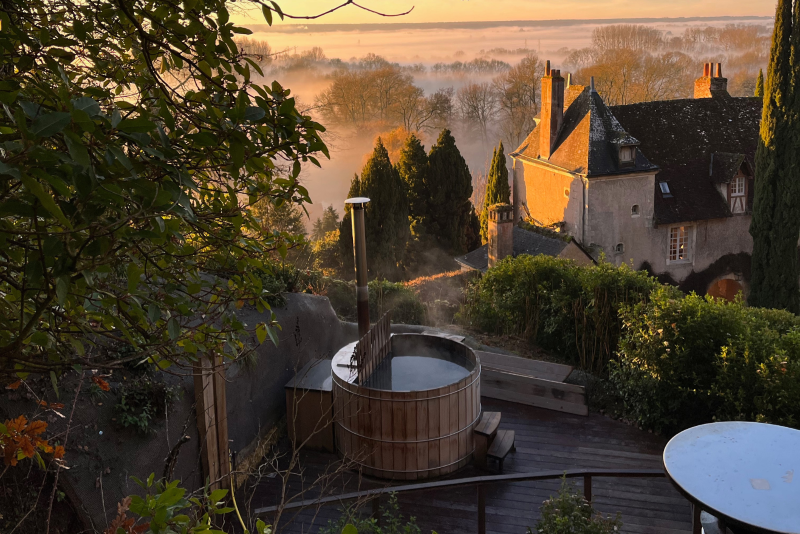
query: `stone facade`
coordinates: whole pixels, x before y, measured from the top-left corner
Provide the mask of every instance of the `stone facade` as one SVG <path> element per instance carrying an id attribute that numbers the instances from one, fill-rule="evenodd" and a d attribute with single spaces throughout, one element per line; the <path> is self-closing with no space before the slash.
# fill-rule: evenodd
<path id="1" fill-rule="evenodd" d="M 746 291 L 749 268 L 743 266 L 752 249 L 752 239 L 748 231 L 752 201 L 753 163 L 760 116 L 760 102 L 728 95 L 720 65 L 706 64 L 702 77 L 695 82 L 695 99 L 644 103 L 608 108 L 593 88 L 571 86 L 561 126 L 550 150 L 541 141 L 551 135 L 540 130 L 541 123 L 512 155 L 514 219 L 530 218 L 542 225 L 558 225 L 596 258 L 603 256 L 608 262 L 642 268 L 678 285 L 693 284 L 692 289 L 728 297 L 736 286 Z M 543 110 L 542 117 L 550 117 L 561 110 Z M 543 88 L 552 86 L 552 77 L 543 77 Z"/>

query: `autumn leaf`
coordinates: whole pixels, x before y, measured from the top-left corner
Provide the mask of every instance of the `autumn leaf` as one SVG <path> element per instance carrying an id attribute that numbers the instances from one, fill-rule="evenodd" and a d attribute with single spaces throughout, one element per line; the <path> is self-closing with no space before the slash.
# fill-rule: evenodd
<path id="1" fill-rule="evenodd" d="M 92 382 L 98 386 L 102 391 L 110 391 L 110 387 L 108 383 L 106 381 L 99 377 L 95 376 L 92 377 Z"/>
<path id="2" fill-rule="evenodd" d="M 17 380 L 17 381 L 13 383 L 6 386 L 6 389 L 13 390 L 15 390 L 19 388 L 21 384 L 21 380 Z"/>
<path id="3" fill-rule="evenodd" d="M 65 454 L 65 450 L 63 446 L 60 445 L 55 447 L 53 455 L 54 459 L 59 459 L 63 458 Z"/>

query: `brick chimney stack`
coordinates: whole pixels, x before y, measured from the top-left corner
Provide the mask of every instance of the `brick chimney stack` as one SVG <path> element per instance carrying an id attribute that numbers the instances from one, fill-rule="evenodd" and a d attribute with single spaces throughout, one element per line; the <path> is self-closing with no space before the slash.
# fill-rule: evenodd
<path id="1" fill-rule="evenodd" d="M 703 76 L 695 81 L 694 98 L 709 98 L 713 97 L 715 92 L 722 92 L 727 93 L 727 79 L 722 76 L 722 70 L 721 63 L 704 63 Z"/>
<path id="2" fill-rule="evenodd" d="M 550 68 L 549 59 L 546 63 L 545 75 L 542 79 L 541 98 L 541 110 L 539 151 L 542 158 L 549 159 L 555 147 L 555 142 L 563 119 L 564 107 L 564 79 L 560 74 L 560 70 Z"/>
<path id="3" fill-rule="evenodd" d="M 514 226 L 513 215 L 513 207 L 509 204 L 502 203 L 493 205 L 488 207 L 488 267 L 492 268 L 501 260 L 507 256 L 513 255 L 513 230 Z"/>

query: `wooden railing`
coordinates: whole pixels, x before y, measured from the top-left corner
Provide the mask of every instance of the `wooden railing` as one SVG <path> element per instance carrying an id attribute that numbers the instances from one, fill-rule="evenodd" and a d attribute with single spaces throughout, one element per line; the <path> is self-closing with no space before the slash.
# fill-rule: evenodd
<path id="1" fill-rule="evenodd" d="M 587 501 L 592 501 L 592 478 L 657 478 L 666 476 L 662 469 L 638 470 L 577 469 L 565 471 L 550 471 L 531 473 L 514 473 L 474 477 L 386 487 L 307 500 L 257 509 L 255 516 L 267 516 L 280 510 L 282 514 L 286 511 L 335 504 L 342 504 L 352 501 L 372 502 L 373 516 L 377 517 L 380 496 L 395 493 L 399 494 L 418 491 L 458 488 L 473 486 L 477 487 L 477 534 L 486 534 L 486 487 L 493 484 L 515 482 L 552 480 L 562 478 L 582 478 L 584 495 Z"/>
<path id="2" fill-rule="evenodd" d="M 382 316 L 358 342 L 355 347 L 351 360 L 351 368 L 355 369 L 357 374 L 359 384 L 364 384 L 384 359 L 390 350 L 390 314 L 388 312 Z"/>

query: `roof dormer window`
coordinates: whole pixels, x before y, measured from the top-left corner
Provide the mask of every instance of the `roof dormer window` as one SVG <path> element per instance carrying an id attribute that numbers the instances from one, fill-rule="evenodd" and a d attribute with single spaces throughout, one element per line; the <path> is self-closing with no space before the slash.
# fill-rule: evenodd
<path id="1" fill-rule="evenodd" d="M 660 191 L 661 191 L 663 198 L 672 198 L 673 195 L 672 195 L 671 191 L 667 182 L 659 182 Z"/>
<path id="2" fill-rule="evenodd" d="M 620 164 L 633 164 L 635 159 L 636 147 L 628 145 L 630 146 L 621 146 L 619 154 Z"/>

